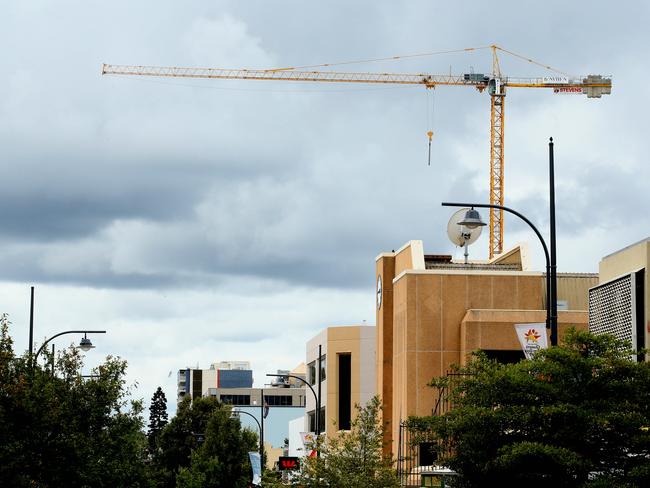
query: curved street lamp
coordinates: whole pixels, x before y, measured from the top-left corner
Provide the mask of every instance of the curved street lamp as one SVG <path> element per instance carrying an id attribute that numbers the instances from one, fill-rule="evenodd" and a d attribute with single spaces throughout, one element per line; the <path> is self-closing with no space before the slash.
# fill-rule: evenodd
<path id="1" fill-rule="evenodd" d="M 260 458 L 262 458 L 263 454 L 263 432 L 262 427 L 258 419 L 252 414 L 248 412 L 240 410 L 237 410 L 233 409 L 232 412 L 232 416 L 240 417 L 239 416 L 239 414 L 244 414 L 254 419 L 258 427 L 260 434 L 259 438 L 260 440 L 260 445 L 259 449 L 260 453 Z"/>
<path id="2" fill-rule="evenodd" d="M 316 404 L 315 418 L 316 428 L 316 436 L 320 435 L 320 410 L 321 406 L 320 403 L 320 399 L 311 385 L 303 378 L 299 376 L 290 374 L 266 374 L 266 376 L 275 377 L 284 377 L 297 379 L 303 383 L 308 386 L 314 396 Z"/>
<path id="3" fill-rule="evenodd" d="M 84 335 L 79 344 L 79 348 L 83 350 L 83 351 L 87 351 L 95 347 L 92 343 L 90 339 L 87 338 L 87 334 L 95 334 L 106 333 L 106 330 L 71 330 L 67 331 L 61 332 L 45 340 L 36 353 L 33 358 L 33 362 L 35 363 L 39 355 L 50 341 L 60 336 L 68 334 L 78 333 Z"/>
<path id="4" fill-rule="evenodd" d="M 481 219 L 479 213 L 473 208 L 490 208 L 503 210 L 519 217 L 531 227 L 539 239 L 544 251 L 546 263 L 546 286 L 547 290 L 546 305 L 546 328 L 550 329 L 551 333 L 551 345 L 557 345 L 557 312 L 553 313 L 552 301 L 554 300 L 554 292 L 557 286 L 557 278 L 553 270 L 551 259 L 546 243 L 538 229 L 522 214 L 513 209 L 503 206 L 495 204 L 468 203 L 448 202 L 442 202 L 442 206 L 457 207 L 470 207 L 464 219 L 457 223 L 460 225 L 464 225 L 469 228 L 475 228 L 485 224 Z"/>

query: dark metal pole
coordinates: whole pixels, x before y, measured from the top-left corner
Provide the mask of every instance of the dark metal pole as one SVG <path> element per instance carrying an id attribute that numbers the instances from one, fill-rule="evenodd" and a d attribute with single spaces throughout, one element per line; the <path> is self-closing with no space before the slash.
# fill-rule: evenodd
<path id="1" fill-rule="evenodd" d="M 263 448 L 263 427 L 254 415 L 248 412 L 239 410 L 232 410 L 232 414 L 235 415 L 239 416 L 239 414 L 243 414 L 247 415 L 253 419 L 256 423 L 258 427 L 260 434 L 260 446 L 259 450 L 260 454 L 260 459 L 262 458 Z M 262 417 L 262 423 L 263 421 L 263 415 Z"/>
<path id="2" fill-rule="evenodd" d="M 558 342 L 557 289 L 557 272 L 556 249 L 556 230 L 555 207 L 555 194 L 554 171 L 554 146 L 553 139 L 551 136 L 549 144 L 549 180 L 550 202 L 550 253 L 551 291 L 550 295 L 551 305 L 551 315 L 550 319 L 551 335 L 550 339 L 552 346 L 556 346 Z"/>
<path id="3" fill-rule="evenodd" d="M 318 393 L 316 409 L 316 432 L 317 438 L 320 434 L 321 417 L 321 389 L 322 353 L 322 345 L 319 344 L 318 353 L 318 375 L 317 373 L 318 381 Z"/>
<path id="4" fill-rule="evenodd" d="M 550 274 L 551 268 L 549 251 L 545 242 L 537 228 L 522 214 L 510 208 L 495 204 L 468 203 L 448 202 L 442 202 L 441 206 L 458 207 L 466 207 L 489 208 L 501 209 L 517 216 L 526 222 L 534 231 L 543 247 L 546 261 L 546 283 L 547 287 L 546 292 L 546 328 L 551 330 L 552 335 L 551 310 L 551 281 Z"/>
<path id="5" fill-rule="evenodd" d="M 32 357 L 33 351 L 33 330 L 34 308 L 34 286 L 32 286 L 31 289 L 30 312 L 30 318 L 29 341 L 29 354 L 30 362 Z"/>
<path id="6" fill-rule="evenodd" d="M 260 428 L 260 442 L 261 448 L 260 452 L 261 464 L 261 469 L 263 472 L 265 468 L 264 453 L 264 409 L 265 411 L 264 404 L 264 391 L 263 387 L 260 391 L 261 401 L 260 400 L 261 409 L 260 414 L 261 412 L 260 421 L 261 421 Z"/>
<path id="7" fill-rule="evenodd" d="M 316 414 L 318 414 L 320 407 L 320 396 L 316 394 L 313 388 L 309 383 L 309 382 L 299 376 L 290 374 L 266 374 L 266 376 L 276 377 L 293 378 L 298 380 L 305 384 L 311 391 L 314 397 L 316 404 Z M 318 424 L 316 427 L 316 431 L 318 434 Z M 320 456 L 320 451 L 317 451 L 317 455 Z M 318 419 L 317 415 L 315 419 Z"/>
<path id="8" fill-rule="evenodd" d="M 51 367 L 51 372 L 52 376 L 54 376 L 55 370 L 55 345 L 53 342 L 52 346 L 52 350 Z"/>

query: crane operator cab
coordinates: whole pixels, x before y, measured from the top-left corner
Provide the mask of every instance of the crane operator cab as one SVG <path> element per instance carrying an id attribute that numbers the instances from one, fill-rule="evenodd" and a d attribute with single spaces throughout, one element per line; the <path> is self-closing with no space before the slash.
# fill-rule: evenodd
<path id="1" fill-rule="evenodd" d="M 488 83 L 488 93 L 492 96 L 501 96 L 505 95 L 503 88 L 504 86 L 501 78 L 491 78 Z"/>

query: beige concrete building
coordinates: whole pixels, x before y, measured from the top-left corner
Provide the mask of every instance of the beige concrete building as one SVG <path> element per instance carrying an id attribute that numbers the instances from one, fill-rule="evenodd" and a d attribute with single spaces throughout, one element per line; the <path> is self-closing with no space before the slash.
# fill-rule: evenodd
<path id="1" fill-rule="evenodd" d="M 364 404 L 375 395 L 376 376 L 376 328 L 372 326 L 340 326 L 338 327 L 329 327 L 308 341 L 306 351 L 307 366 L 306 370 L 307 380 L 318 395 L 320 383 L 321 412 L 321 431 L 329 435 L 341 430 L 348 430 L 354 415 L 354 404 Z M 306 391 L 306 431 L 316 432 L 315 414 L 316 404 L 315 397 Z M 321 365 L 320 372 L 318 367 L 319 345 L 321 349 Z"/>
<path id="2" fill-rule="evenodd" d="M 622 339 L 628 340 L 634 349 L 650 348 L 650 277 L 647 271 L 650 260 L 650 237 L 604 257 L 599 264 L 599 285 L 589 290 L 589 328 L 596 333 L 611 333 Z"/>
<path id="3" fill-rule="evenodd" d="M 376 324 L 377 390 L 383 399 L 387 446 L 396 455 L 400 422 L 412 415 L 430 415 L 434 407 L 434 391 L 426 385 L 432 378 L 445 375 L 453 364 L 464 364 L 469 353 L 479 348 L 500 361 L 514 361 L 523 356 L 514 328 L 517 323 L 545 323 L 545 274 L 538 271 L 531 271 L 525 246 L 519 245 L 489 261 L 460 263 L 445 255 L 425 255 L 421 241 L 410 241 L 397 251 L 379 255 L 376 260 L 377 306 Z M 597 285 L 597 274 L 558 274 L 559 339 L 569 326 L 587 328 L 588 289 Z"/>

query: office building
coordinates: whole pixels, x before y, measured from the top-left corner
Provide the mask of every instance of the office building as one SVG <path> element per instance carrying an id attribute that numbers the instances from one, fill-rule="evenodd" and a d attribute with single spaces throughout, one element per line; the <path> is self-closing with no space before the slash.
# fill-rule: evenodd
<path id="1" fill-rule="evenodd" d="M 321 400 L 320 431 L 329 435 L 341 430 L 349 430 L 354 413 L 354 404 L 364 404 L 375 395 L 376 357 L 375 353 L 376 341 L 376 330 L 374 326 L 338 326 L 325 329 L 308 341 L 306 351 L 307 373 L 307 381 Z M 306 402 L 306 415 L 305 430 L 316 432 L 316 400 L 311 393 L 307 391 Z M 320 370 L 318 366 L 319 361 L 319 345 L 321 354 Z"/>
<path id="2" fill-rule="evenodd" d="M 599 264 L 599 284 L 589 290 L 589 329 L 595 333 L 609 333 L 629 342 L 633 349 L 639 350 L 650 347 L 650 283 L 647 269 L 650 262 L 650 237 L 604 257 Z M 647 355 L 638 355 L 637 360 L 649 359 Z"/>
<path id="3" fill-rule="evenodd" d="M 248 361 L 225 361 L 218 363 L 212 363 L 209 369 L 189 368 L 179 370 L 177 377 L 177 401 L 180 402 L 184 397 L 188 395 L 192 398 L 207 396 L 209 388 L 252 388 L 253 382 L 252 370 Z"/>
<path id="4" fill-rule="evenodd" d="M 435 404 L 434 391 L 428 385 L 432 378 L 445 375 L 453 364 L 464 364 L 472 351 L 481 349 L 491 357 L 504 362 L 516 361 L 524 357 L 513 326 L 519 323 L 544 323 L 546 318 L 545 273 L 531 270 L 525 246 L 517 246 L 488 261 L 455 262 L 449 255 L 429 255 L 424 253 L 422 241 L 410 241 L 396 252 L 382 253 L 376 258 L 377 308 L 376 316 L 377 390 L 384 404 L 385 438 L 388 450 L 397 455 L 400 423 L 412 415 L 424 416 L 433 414 Z M 558 326 L 560 340 L 569 326 L 586 329 L 588 320 L 588 289 L 598 284 L 598 275 L 561 273 L 558 277 Z"/>

